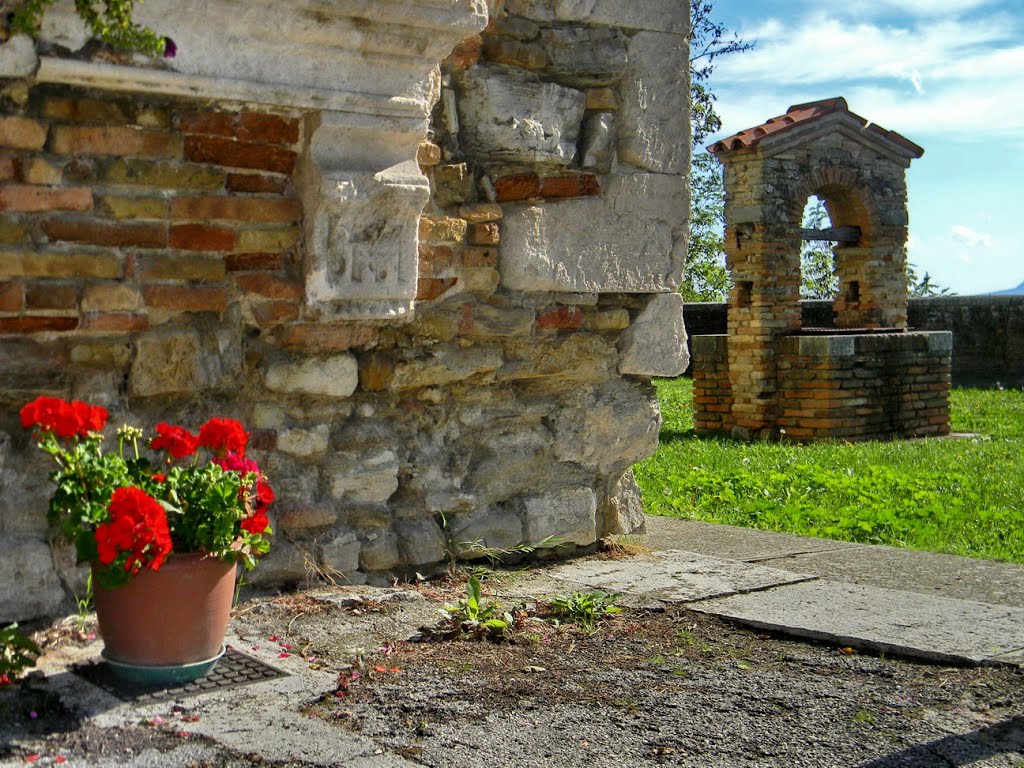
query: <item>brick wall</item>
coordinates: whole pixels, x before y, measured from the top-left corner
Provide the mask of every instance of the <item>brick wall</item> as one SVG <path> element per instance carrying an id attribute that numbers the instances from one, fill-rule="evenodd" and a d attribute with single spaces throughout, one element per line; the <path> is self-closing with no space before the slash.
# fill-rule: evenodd
<path id="1" fill-rule="evenodd" d="M 911 329 L 925 331 L 950 331 L 952 335 L 952 381 L 954 386 L 1024 386 L 1024 296 L 943 296 L 908 300 L 908 324 Z M 685 306 L 686 326 L 690 337 L 712 334 L 725 334 L 727 325 L 727 305 L 723 303 L 692 303 Z M 833 327 L 832 304 L 826 301 L 803 301 L 802 306 L 803 327 Z M 692 366 L 688 373 L 693 374 Z"/>
<path id="2" fill-rule="evenodd" d="M 71 333 L 55 346 L 65 348 L 76 340 L 97 339 L 103 345 L 120 333 L 147 331 L 186 316 L 223 313 L 231 306 L 246 314 L 257 328 L 295 317 L 300 289 L 296 281 L 294 252 L 301 210 L 290 189 L 301 125 L 296 118 L 253 111 L 223 112 L 141 99 L 112 99 L 79 90 L 37 87 L 18 111 L 0 118 L 0 248 L 0 333 L 28 338 L 54 332 Z"/>

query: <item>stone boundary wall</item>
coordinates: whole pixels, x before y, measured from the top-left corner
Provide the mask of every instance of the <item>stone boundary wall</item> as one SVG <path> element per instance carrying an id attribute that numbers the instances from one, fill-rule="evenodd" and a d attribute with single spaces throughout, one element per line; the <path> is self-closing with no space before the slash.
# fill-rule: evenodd
<path id="1" fill-rule="evenodd" d="M 911 329 L 926 331 L 950 331 L 952 335 L 952 381 L 954 386 L 1001 386 L 1024 387 L 1024 296 L 943 296 L 908 300 L 908 324 Z M 728 306 L 724 303 L 689 303 L 685 305 L 686 328 L 690 337 L 726 333 Z M 826 301 L 803 301 L 802 305 L 803 327 L 833 327 L 831 303 Z M 692 366 L 688 373 L 693 374 Z"/>
<path id="2" fill-rule="evenodd" d="M 908 332 L 897 334 L 788 336 L 775 341 L 779 408 L 773 416 L 773 426 L 788 440 L 844 439 L 853 440 L 873 438 L 878 436 L 913 437 L 941 435 L 949 433 L 950 332 Z M 729 432 L 735 425 L 732 413 L 726 335 L 693 336 L 695 430 L 699 433 Z"/>
<path id="3" fill-rule="evenodd" d="M 642 525 L 642 503 L 629 467 L 656 450 L 660 418 L 651 376 L 678 376 L 687 365 L 679 284 L 688 234 L 687 7 L 672 0 L 586 4 L 525 0 L 491 3 L 489 21 L 479 1 L 366 3 L 254 2 L 245 18 L 232 16 L 230 2 L 186 4 L 149 0 L 143 22 L 177 26 L 181 73 L 46 56 L 31 64 L 31 42 L 16 49 L 26 76 L 0 81 L 0 576 L 9 587 L 0 597 L 0 621 L 56 614 L 84 589 L 84 575 L 64 547 L 49 545 L 45 519 L 51 467 L 19 425 L 17 409 L 39 394 L 88 400 L 109 408 L 112 425 L 172 422 L 194 429 L 211 416 L 237 417 L 252 430 L 250 450 L 275 487 L 272 551 L 246 579 L 260 585 L 295 585 L 330 577 L 344 583 L 378 582 L 443 568 L 452 556 L 555 539 L 561 554 Z M 306 73 L 284 41 L 263 57 L 262 12 L 317 57 Z M 454 41 L 419 75 L 410 51 L 427 54 L 447 38 Z M 203 53 L 221 37 L 235 39 L 227 59 Z M 316 8 L 324 23 L 313 29 L 292 8 Z M 261 81 L 230 80 L 232 67 L 245 64 Z M 200 13 L 222 11 L 214 41 Z M 333 73 L 306 88 L 301 79 Z"/>

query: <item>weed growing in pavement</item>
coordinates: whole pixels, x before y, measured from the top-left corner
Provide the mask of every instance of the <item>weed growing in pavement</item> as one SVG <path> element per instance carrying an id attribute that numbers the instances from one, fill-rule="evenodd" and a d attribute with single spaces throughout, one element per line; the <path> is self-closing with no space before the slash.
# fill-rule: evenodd
<path id="1" fill-rule="evenodd" d="M 75 595 L 78 628 L 79 632 L 84 632 L 90 614 L 93 608 L 93 591 L 92 574 L 91 569 L 87 576 L 85 594 L 81 597 Z"/>
<path id="2" fill-rule="evenodd" d="M 621 612 L 621 608 L 614 604 L 621 595 L 608 593 L 598 590 L 590 592 L 575 592 L 568 596 L 558 595 L 551 599 L 551 607 L 553 611 L 559 618 L 576 625 L 585 631 L 592 632 L 596 630 L 597 623 L 601 620 Z"/>
<path id="3" fill-rule="evenodd" d="M 446 603 L 440 612 L 452 626 L 465 633 L 494 638 L 501 638 L 514 623 L 514 616 L 509 612 L 500 612 L 501 605 L 495 601 L 489 601 L 482 598 L 479 578 L 472 575 L 467 583 L 466 596 L 455 603 Z"/>

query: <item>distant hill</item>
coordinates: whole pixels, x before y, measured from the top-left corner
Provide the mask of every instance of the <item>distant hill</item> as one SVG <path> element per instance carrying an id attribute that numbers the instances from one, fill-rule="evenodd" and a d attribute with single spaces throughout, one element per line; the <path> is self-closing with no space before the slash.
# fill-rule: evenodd
<path id="1" fill-rule="evenodd" d="M 1009 289 L 995 292 L 991 295 L 1024 295 L 1024 281 L 1021 284 L 1014 288 Z"/>

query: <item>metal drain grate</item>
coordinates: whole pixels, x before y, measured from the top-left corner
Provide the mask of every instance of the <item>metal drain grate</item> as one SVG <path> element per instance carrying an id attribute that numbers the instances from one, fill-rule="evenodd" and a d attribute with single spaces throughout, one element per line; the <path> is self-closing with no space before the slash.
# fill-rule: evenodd
<path id="1" fill-rule="evenodd" d="M 186 697 L 217 690 L 222 690 L 288 676 L 288 673 L 234 649 L 229 646 L 224 655 L 207 675 L 195 681 L 170 687 L 156 687 L 125 684 L 115 678 L 109 665 L 104 661 L 93 662 L 74 665 L 70 671 L 125 702 L 150 703 Z"/>

